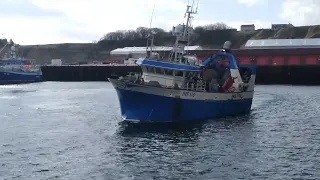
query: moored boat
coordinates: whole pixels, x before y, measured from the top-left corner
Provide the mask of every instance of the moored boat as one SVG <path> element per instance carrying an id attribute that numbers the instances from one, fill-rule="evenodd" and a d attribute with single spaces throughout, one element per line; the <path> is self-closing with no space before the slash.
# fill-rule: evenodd
<path id="1" fill-rule="evenodd" d="M 187 6 L 187 21 L 186 25 L 180 25 L 174 28 L 174 33 L 177 37 L 176 42 L 168 61 L 160 58 L 157 53 L 150 51 L 147 52 L 148 56 L 145 58 L 141 58 L 136 62 L 141 68 L 143 74 L 133 74 L 123 77 L 114 77 L 109 79 L 117 93 L 120 105 L 121 113 L 123 120 L 130 120 L 164 122 L 174 122 L 198 120 L 205 120 L 218 117 L 250 113 L 254 92 L 256 69 L 256 65 L 250 65 L 238 67 L 235 59 L 231 51 L 231 42 L 227 41 L 219 53 L 214 54 L 199 63 L 197 56 L 188 54 L 184 47 L 188 44 L 191 14 L 195 13 L 191 6 Z"/>
<path id="2" fill-rule="evenodd" d="M 37 65 L 31 64 L 33 63 L 29 60 L 23 59 L 25 58 L 16 57 L 16 45 L 7 43 L 2 49 L 3 50 L 4 50 L 6 46 L 10 46 L 9 48 L 9 52 L 5 53 L 4 57 L 0 58 L 0 85 L 13 84 L 27 83 L 40 82 L 42 81 L 42 74 L 41 67 Z"/>

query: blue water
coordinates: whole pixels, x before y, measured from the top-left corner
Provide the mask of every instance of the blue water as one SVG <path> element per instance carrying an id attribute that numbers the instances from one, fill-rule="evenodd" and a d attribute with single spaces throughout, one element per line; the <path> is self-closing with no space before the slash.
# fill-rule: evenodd
<path id="1" fill-rule="evenodd" d="M 179 125 L 161 124 L 135 124 L 122 122 L 116 93 L 108 82 L 69 83 L 53 82 L 45 82 L 34 84 L 0 86 L 0 179 L 66 179 L 70 180 L 95 179 L 232 179 L 320 179 L 320 87 L 286 86 L 257 86 L 251 114 L 235 118 L 223 118 L 195 124 Z"/>

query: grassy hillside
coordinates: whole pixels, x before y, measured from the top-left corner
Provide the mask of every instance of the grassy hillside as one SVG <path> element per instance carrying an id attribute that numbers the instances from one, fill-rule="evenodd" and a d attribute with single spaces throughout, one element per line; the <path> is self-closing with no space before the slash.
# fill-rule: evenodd
<path id="1" fill-rule="evenodd" d="M 146 46 L 146 37 L 148 29 L 140 26 L 137 30 L 121 31 L 112 32 L 107 34 L 96 43 L 78 44 L 61 44 L 43 45 L 23 46 L 19 47 L 19 51 L 22 56 L 32 59 L 36 59 L 36 62 L 40 64 L 46 64 L 51 62 L 51 59 L 63 59 L 64 63 L 73 63 L 96 60 L 103 56 L 113 49 L 131 46 Z M 286 39 L 309 38 L 320 38 L 320 26 L 308 26 L 288 28 L 282 28 L 278 30 L 264 29 L 258 30 L 251 32 L 240 32 L 220 24 L 216 24 L 214 25 L 209 25 L 195 28 L 193 33 L 190 39 L 191 41 L 190 45 L 199 45 L 205 48 L 220 48 L 224 42 L 228 40 L 233 43 L 233 48 L 240 48 L 245 44 L 247 40 L 254 39 Z M 171 32 L 166 32 L 159 28 L 154 28 L 153 30 L 158 33 L 155 36 L 154 44 L 166 46 L 174 44 L 175 38 L 171 34 Z M 0 46 L 2 42 L 0 39 Z"/>

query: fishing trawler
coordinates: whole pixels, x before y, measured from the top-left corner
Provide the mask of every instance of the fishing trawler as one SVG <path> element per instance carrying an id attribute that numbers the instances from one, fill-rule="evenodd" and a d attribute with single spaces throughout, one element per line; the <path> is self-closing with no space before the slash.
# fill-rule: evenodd
<path id="1" fill-rule="evenodd" d="M 138 121 L 171 122 L 175 122 L 199 120 L 205 120 L 217 117 L 245 114 L 250 112 L 254 93 L 255 77 L 256 69 L 255 65 L 238 66 L 230 48 L 232 43 L 228 41 L 224 43 L 223 48 L 218 52 L 203 60 L 200 64 L 196 55 L 189 55 L 184 48 L 188 44 L 189 32 L 191 25 L 191 15 L 196 13 L 192 6 L 188 5 L 186 13 L 187 21 L 186 25 L 179 25 L 172 30 L 176 36 L 176 41 L 168 60 L 160 59 L 159 54 L 152 52 L 152 42 L 146 58 L 141 58 L 136 62 L 141 68 L 142 74 L 131 74 L 124 77 L 112 77 L 108 79 L 116 90 L 119 101 L 122 116 L 123 120 Z"/>
<path id="2" fill-rule="evenodd" d="M 24 58 L 20 58 L 16 56 L 16 45 L 14 44 L 10 44 L 9 42 L 0 50 L 0 54 L 4 51 L 7 46 L 9 46 L 9 51 L 8 53 L 4 53 L 4 55 L 0 60 L 0 85 L 12 84 L 29 83 L 38 82 L 42 81 L 42 72 L 40 66 L 31 64 L 30 60 L 25 60 Z"/>

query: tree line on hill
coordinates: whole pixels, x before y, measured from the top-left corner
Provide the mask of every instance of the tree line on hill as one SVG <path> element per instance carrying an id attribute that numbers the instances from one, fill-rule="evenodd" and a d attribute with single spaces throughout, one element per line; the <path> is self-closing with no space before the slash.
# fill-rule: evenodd
<path id="1" fill-rule="evenodd" d="M 6 39 L 0 39 L 0 49 L 8 43 L 8 40 Z M 14 41 L 11 39 L 9 40 L 10 44 L 14 44 Z"/>
<path id="2" fill-rule="evenodd" d="M 235 43 L 243 43 L 243 41 L 239 40 L 239 35 L 237 35 L 237 30 L 223 23 L 220 22 L 218 23 L 195 27 L 190 37 L 190 45 L 200 45 L 204 47 L 213 48 L 220 48 L 224 42 L 228 40 L 233 41 L 238 41 Z M 149 28 L 145 27 L 139 27 L 135 30 L 119 30 L 114 32 L 110 32 L 104 35 L 98 42 L 98 46 L 102 49 L 110 50 L 112 49 L 131 46 L 146 46 L 146 39 L 148 35 Z M 175 40 L 175 36 L 173 36 L 172 31 L 166 31 L 160 28 L 152 28 L 151 31 L 155 32 L 154 39 L 154 45 L 159 46 L 165 46 L 172 45 Z"/>
<path id="3" fill-rule="evenodd" d="M 117 41 L 124 40 L 131 40 L 144 39 L 148 36 L 149 28 L 145 27 L 139 27 L 135 30 L 119 30 L 114 32 L 110 32 L 106 34 L 102 37 L 100 41 L 105 40 L 119 40 Z M 196 33 L 200 33 L 204 31 L 217 30 L 223 30 L 232 29 L 232 28 L 223 23 L 217 23 L 215 24 L 211 24 L 203 26 L 199 26 L 194 29 L 195 34 Z M 161 36 L 163 37 L 168 36 L 172 36 L 172 31 L 167 32 L 164 30 L 160 28 L 151 28 L 154 33 L 155 31 L 156 35 L 154 36 Z"/>

